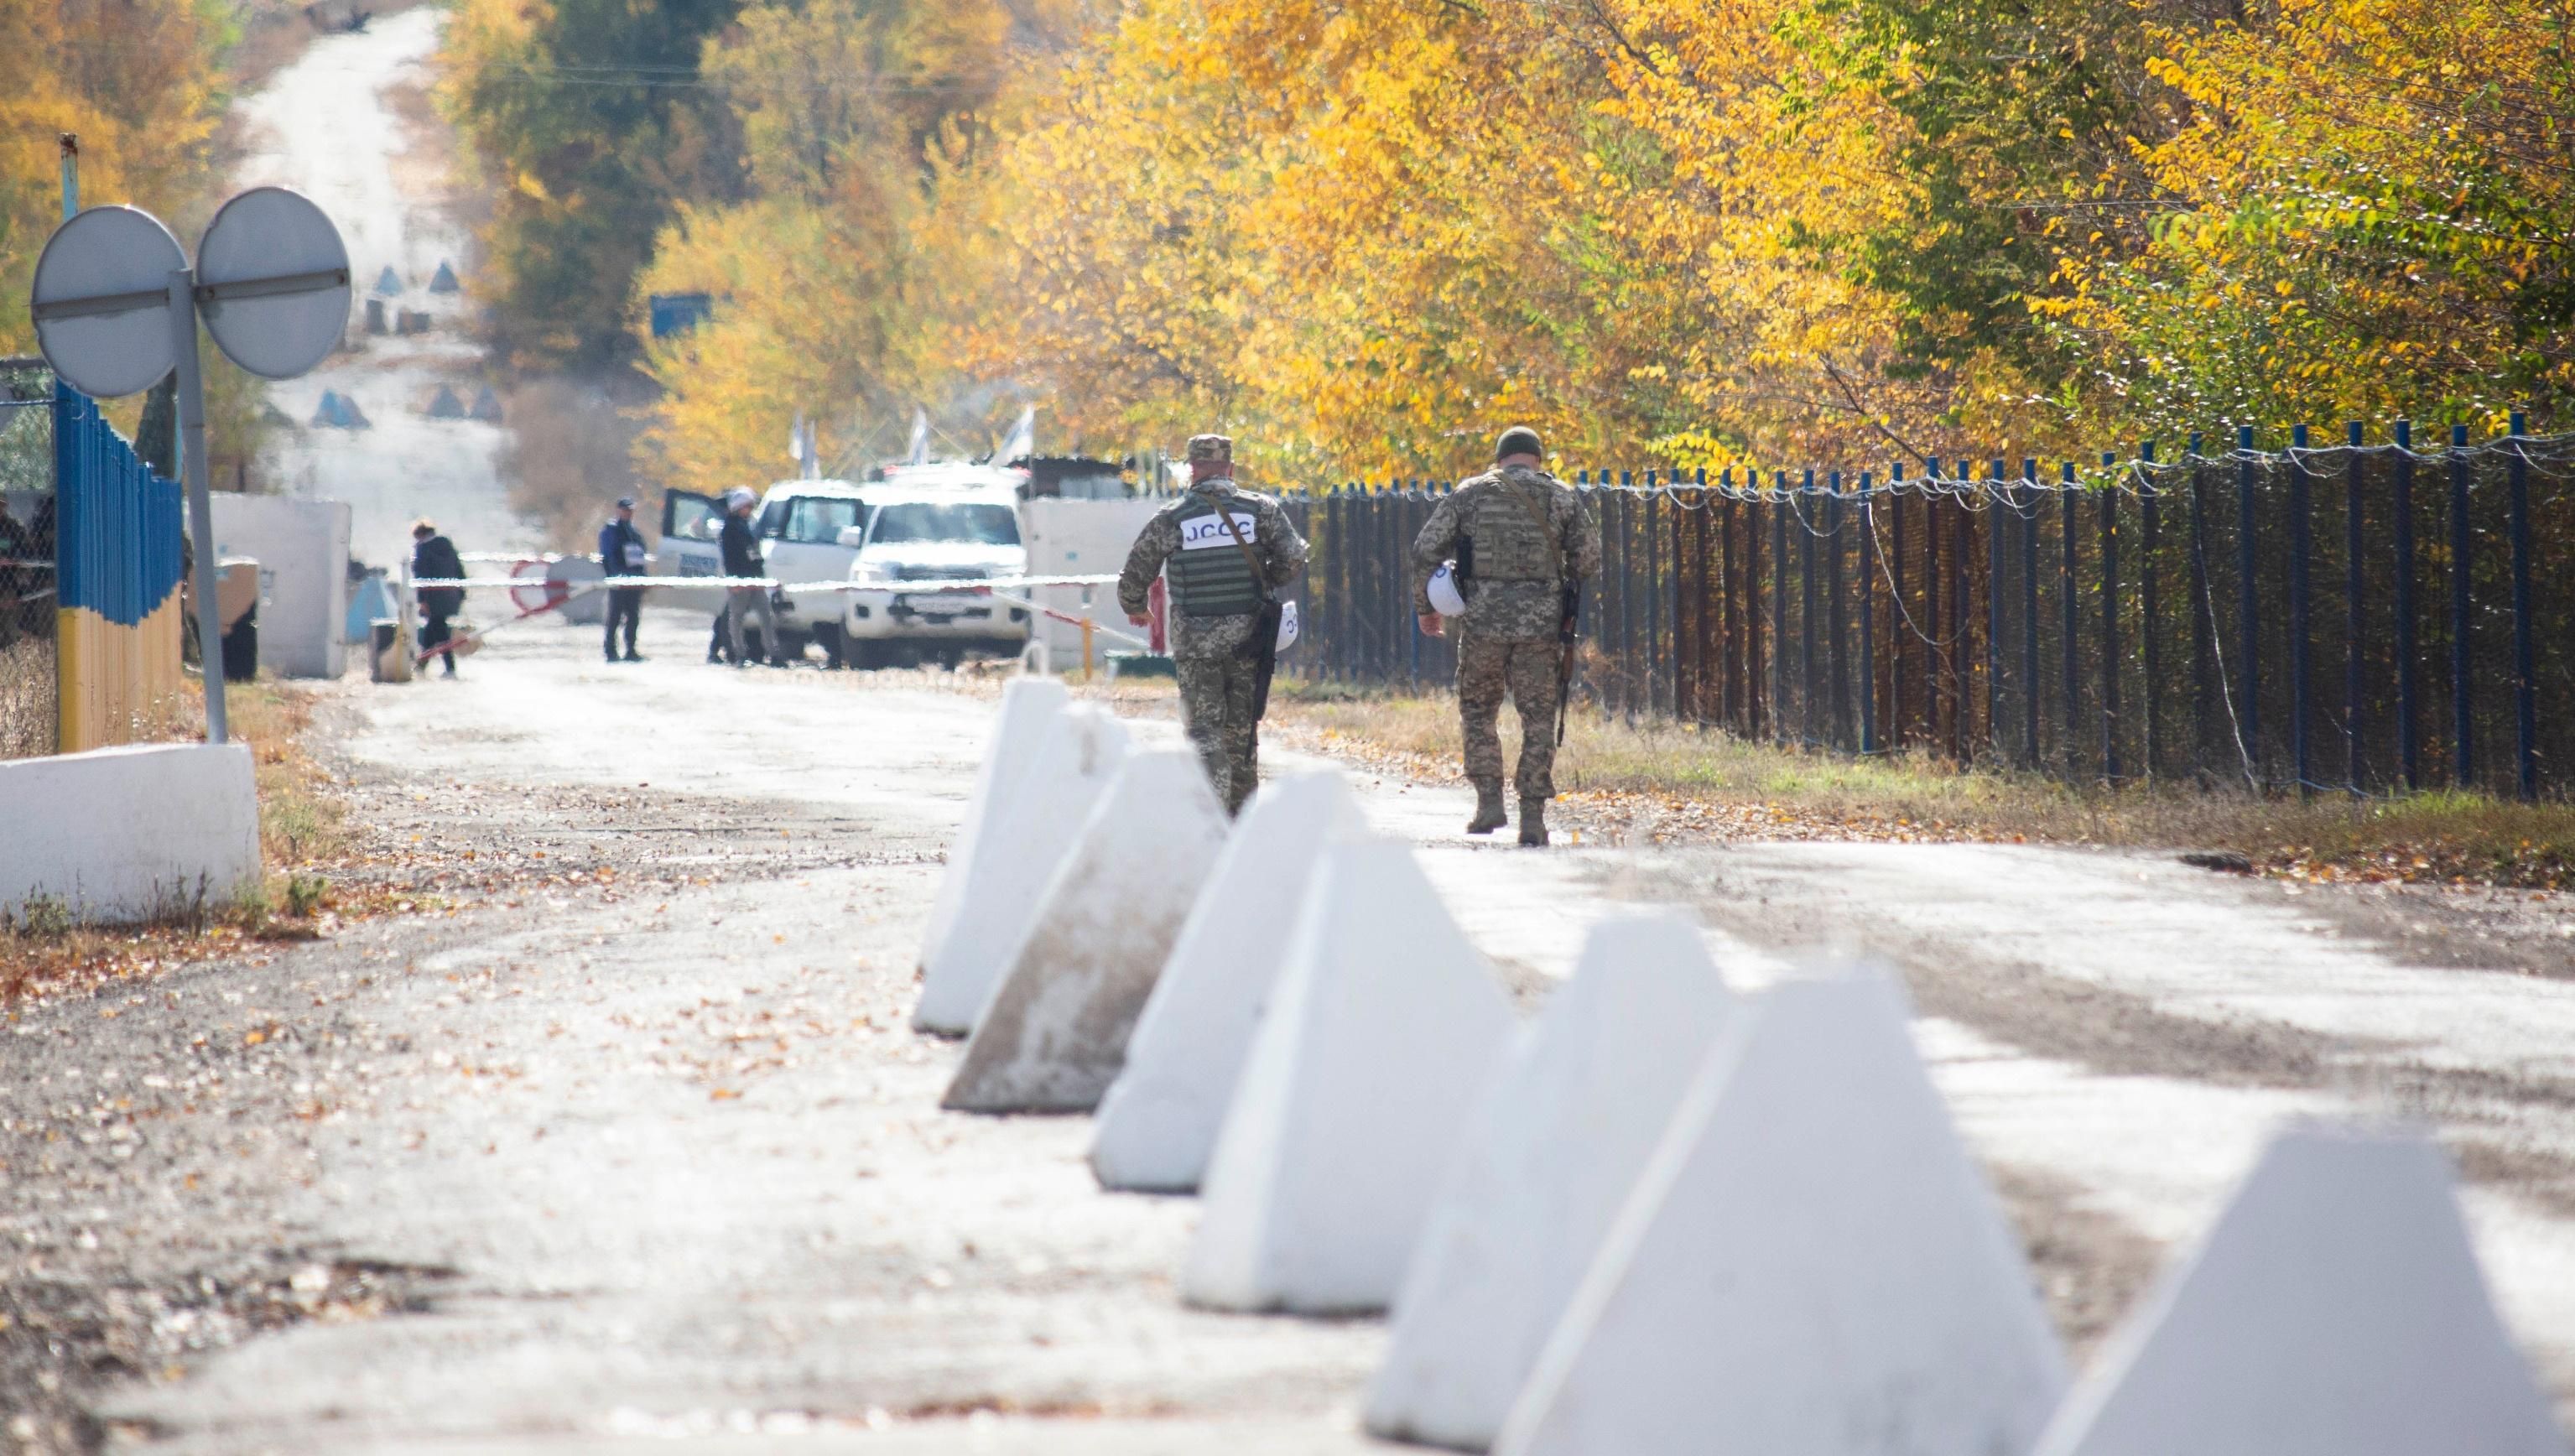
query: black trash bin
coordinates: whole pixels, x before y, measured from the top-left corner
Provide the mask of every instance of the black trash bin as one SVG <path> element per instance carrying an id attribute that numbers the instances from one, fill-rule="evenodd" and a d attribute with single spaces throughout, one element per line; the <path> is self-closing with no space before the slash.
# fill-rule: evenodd
<path id="1" fill-rule="evenodd" d="M 257 637 L 257 610 L 255 606 L 223 634 L 220 640 L 223 676 L 229 682 L 246 682 L 255 679 L 259 664 Z"/>

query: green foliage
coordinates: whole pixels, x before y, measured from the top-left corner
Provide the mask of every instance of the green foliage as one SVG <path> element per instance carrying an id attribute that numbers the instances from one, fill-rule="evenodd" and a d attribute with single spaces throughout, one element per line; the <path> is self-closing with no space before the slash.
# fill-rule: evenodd
<path id="1" fill-rule="evenodd" d="M 446 33 L 443 102 L 495 187 L 494 213 L 486 236 L 489 292 L 497 344 L 519 365 L 595 367 L 627 357 L 627 303 L 635 277 L 650 257 L 653 240 L 681 199 L 722 199 L 738 194 L 740 179 L 731 114 L 698 75 L 701 50 L 739 11 L 734 0 L 463 0 Z"/>

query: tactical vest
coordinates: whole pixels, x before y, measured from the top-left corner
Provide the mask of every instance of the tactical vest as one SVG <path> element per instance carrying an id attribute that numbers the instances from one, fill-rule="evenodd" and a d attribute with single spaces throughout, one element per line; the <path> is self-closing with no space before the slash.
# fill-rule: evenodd
<path id="1" fill-rule="evenodd" d="M 1187 506 L 1175 518 L 1181 533 L 1180 547 L 1166 562 L 1170 589 L 1179 612 L 1198 618 L 1257 614 L 1263 607 L 1261 584 L 1227 524 L 1218 499 L 1194 491 Z M 1230 493 L 1221 504 L 1233 515 L 1245 547 L 1258 547 L 1255 514 L 1242 499 Z"/>
<path id="2" fill-rule="evenodd" d="M 1552 527 L 1551 502 L 1552 487 L 1537 485 L 1544 477 L 1525 476 L 1517 482 L 1497 472 L 1483 480 L 1467 534 L 1472 542 L 1473 577 L 1477 582 L 1556 581 L 1561 577 L 1560 553 Z"/>

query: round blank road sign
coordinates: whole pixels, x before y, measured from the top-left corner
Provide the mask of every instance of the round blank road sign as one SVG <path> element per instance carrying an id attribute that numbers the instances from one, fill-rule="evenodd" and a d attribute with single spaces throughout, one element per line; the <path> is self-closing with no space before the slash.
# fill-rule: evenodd
<path id="1" fill-rule="evenodd" d="M 148 213 L 122 205 L 86 209 L 56 228 L 37 263 L 31 293 L 31 309 L 41 351 L 61 380 L 96 398 L 117 398 L 148 389 L 170 373 L 174 363 L 174 331 L 168 311 L 167 290 L 171 273 L 186 268 L 188 260 L 168 230 Z"/>
<path id="2" fill-rule="evenodd" d="M 351 305 L 348 256 L 336 228 L 317 205 L 295 191 L 263 186 L 236 195 L 218 211 L 200 240 L 197 257 L 198 305 L 208 331 L 226 355 L 248 372 L 269 379 L 293 379 L 320 363 L 343 339 Z"/>

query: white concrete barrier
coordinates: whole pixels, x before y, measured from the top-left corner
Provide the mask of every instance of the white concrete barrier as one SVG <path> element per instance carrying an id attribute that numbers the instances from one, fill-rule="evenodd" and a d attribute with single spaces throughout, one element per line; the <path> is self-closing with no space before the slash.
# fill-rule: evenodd
<path id="1" fill-rule="evenodd" d="M 1573 977 L 1551 995 L 1537 1023 L 1519 1040 L 1493 1092 L 1478 1106 L 1394 1301 L 1389 1346 L 1367 1400 L 1366 1425 L 1377 1434 L 1478 1451 L 1492 1444 L 1511 1405 L 1693 1077 L 1706 1060 L 1735 1005 L 1690 918 L 1670 912 L 1606 920 L 1592 929 Z"/>
<path id="2" fill-rule="evenodd" d="M 1090 1162 L 1105 1188 L 1191 1192 L 1201 1181 L 1259 1021 L 1261 1005 L 1277 980 L 1292 929 L 1326 844 L 1355 840 L 1364 830 L 1355 798 L 1337 769 L 1278 778 L 1256 792 L 1225 844 L 1130 1037 L 1123 1070 L 1101 1103 Z"/>
<path id="3" fill-rule="evenodd" d="M 1368 843 L 1330 848 L 1305 905 L 1212 1158 L 1183 1288 L 1188 1300 L 1211 1307 L 1350 1314 L 1380 1309 L 1391 1299 L 1445 1166 L 1513 1031 L 1513 1012 L 1490 970 L 1453 924 L 1405 845 Z"/>
<path id="4" fill-rule="evenodd" d="M 1710 1453 L 1883 1456 L 1890 1452 L 1997 1453 L 2028 1451 L 2065 1388 L 2064 1364 L 2013 1231 L 1960 1141 L 1912 1045 L 1903 997 L 1886 976 L 1869 973 L 1779 984 L 1739 1010 L 1690 1088 L 1516 1401 L 1493 1450 L 1504 1456 L 1705 1456 Z"/>
<path id="5" fill-rule="evenodd" d="M 0 835 L 0 911 L 23 916 L 31 901 L 58 901 L 81 920 L 130 921 L 181 911 L 201 902 L 228 902 L 258 884 L 262 870 L 252 757 L 246 744 L 127 745 L 58 756 L 0 761 L 0 800 L 8 825 Z"/>
<path id="6" fill-rule="evenodd" d="M 2447 1158 L 2428 1138 L 2317 1128 L 2288 1132 L 2273 1143 L 2209 1232 L 2114 1337 L 2094 1375 L 2069 1399 L 2039 1446 L 2041 1456 L 2563 1456 L 2568 1449 L 2543 1394 L 2497 1317 L 2453 1196 Z"/>
<path id="7" fill-rule="evenodd" d="M 914 1024 L 922 1030 L 959 1035 L 970 1031 L 1035 916 L 1040 895 L 1129 751 L 1124 727 L 1098 708 L 1066 709 L 1050 723 L 1039 752 L 1026 771 L 1022 791 L 1011 794 L 990 840 L 979 842 L 959 919 L 930 961 Z"/>
<path id="8" fill-rule="evenodd" d="M 1049 723 L 1070 704 L 1069 690 L 1059 679 L 1023 675 L 1008 682 L 991 737 L 986 743 L 964 821 L 950 850 L 926 929 L 919 965 L 926 969 L 952 930 L 964 901 L 978 851 L 993 833 L 1026 769 L 1043 747 Z"/>
<path id="9" fill-rule="evenodd" d="M 1037 912 L 976 1024 L 966 1055 L 942 1101 L 951 1110 L 994 1112 L 1091 1111 L 1120 1070 L 1132 1028 L 1225 839 L 1228 820 L 1194 751 L 1170 750 L 1130 755 L 1041 896 Z"/>

